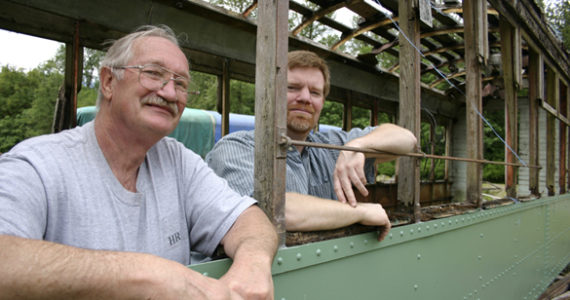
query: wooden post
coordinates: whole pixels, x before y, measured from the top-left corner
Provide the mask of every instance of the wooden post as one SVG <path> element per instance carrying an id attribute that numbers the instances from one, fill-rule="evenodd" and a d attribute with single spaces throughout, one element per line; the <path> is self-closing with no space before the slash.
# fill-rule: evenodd
<path id="1" fill-rule="evenodd" d="M 254 189 L 254 198 L 258 200 L 261 207 L 272 220 L 279 236 L 279 246 L 285 246 L 285 197 L 286 147 L 279 145 L 282 135 L 286 134 L 287 59 L 288 43 L 288 17 L 289 1 L 268 0 L 259 2 L 258 13 L 256 55 L 255 116 L 255 146 Z"/>
<path id="2" fill-rule="evenodd" d="M 567 170 L 566 165 L 567 139 L 567 126 L 563 121 L 559 121 L 559 179 L 558 183 L 559 187 L 559 193 L 562 194 L 566 193 L 566 180 Z M 567 111 L 568 109 L 566 98 L 566 86 L 560 83 L 559 86 L 560 93 L 559 98 L 559 111 L 564 117 L 568 117 Z"/>
<path id="3" fill-rule="evenodd" d="M 539 101 L 544 98 L 544 72 L 543 57 L 537 52 L 532 49 L 530 49 L 528 82 L 529 80 L 529 93 L 528 91 L 529 102 L 529 165 L 539 165 L 539 140 L 538 136 L 539 128 L 539 120 L 538 115 Z M 539 181 L 539 177 L 540 169 L 534 168 L 529 168 L 529 189 L 532 195 L 540 198 Z"/>
<path id="4" fill-rule="evenodd" d="M 568 143 L 570 143 L 570 130 L 568 127 L 567 130 L 566 128 L 568 134 L 567 139 L 567 151 L 566 155 L 567 159 L 567 172 L 566 170 L 567 178 L 567 186 L 566 190 L 570 189 L 570 174 L 569 176 L 568 172 L 570 169 L 570 151 Z M 568 83 L 567 82 L 564 86 L 565 93 L 562 93 L 561 96 L 566 98 L 567 107 L 566 114 L 567 118 L 570 117 L 570 87 Z"/>
<path id="5" fill-rule="evenodd" d="M 351 93 L 347 91 L 347 97 L 343 107 L 344 111 L 343 116 L 343 130 L 348 131 L 352 129 L 352 100 Z"/>
<path id="6" fill-rule="evenodd" d="M 223 63 L 222 71 L 222 75 L 217 78 L 219 78 L 218 83 L 219 88 L 220 104 L 219 111 L 221 115 L 221 136 L 223 137 L 229 133 L 229 127 L 230 119 L 229 121 L 230 105 L 230 87 L 229 62 L 226 58 Z"/>
<path id="7" fill-rule="evenodd" d="M 420 44 L 419 18 L 417 5 L 417 1 L 399 0 L 399 16 L 400 26 L 403 32 L 414 45 L 412 45 L 402 37 L 401 38 L 399 57 L 400 65 L 399 96 L 399 124 L 403 127 L 409 129 L 418 139 L 419 145 L 421 116 L 420 111 L 420 84 L 421 86 L 420 77 L 421 72 L 420 67 L 420 56 L 416 49 Z M 420 222 L 420 180 L 419 159 L 408 157 L 402 157 L 398 159 L 398 201 L 403 203 L 409 206 L 413 204 L 414 218 L 415 222 Z"/>
<path id="8" fill-rule="evenodd" d="M 482 23 L 477 21 L 481 19 L 484 15 L 481 2 L 482 0 L 463 1 L 464 10 L 465 54 L 466 78 L 466 113 L 467 155 L 469 158 L 482 159 L 482 142 L 483 138 L 482 129 L 482 122 L 477 112 L 482 113 L 482 85 L 481 72 L 485 57 L 480 55 L 486 51 L 483 49 L 485 44 L 480 41 L 484 38 L 488 38 L 483 33 Z M 466 200 L 471 203 L 481 206 L 482 178 L 482 168 L 481 164 L 473 163 L 467 163 L 466 173 Z"/>
<path id="9" fill-rule="evenodd" d="M 547 191 L 549 196 L 555 195 L 555 176 L 556 170 L 555 151 L 556 134 L 555 136 L 556 124 L 556 118 L 551 114 L 547 114 L 546 139 L 546 178 Z M 550 68 L 548 68 L 547 75 L 547 89 L 546 102 L 551 105 L 555 109 L 557 109 L 559 91 L 558 82 L 559 84 L 558 75 Z"/>
<path id="10" fill-rule="evenodd" d="M 512 150 L 505 147 L 505 162 L 510 163 L 517 162 L 513 151 L 518 151 L 518 124 L 517 91 L 520 81 L 520 40 L 518 31 L 506 21 L 502 16 L 500 20 L 501 46 L 502 68 L 503 70 L 505 106 L 505 128 L 506 136 L 505 140 L 507 144 Z M 518 168 L 513 166 L 505 166 L 505 189 L 508 197 L 517 198 L 516 181 Z"/>
<path id="11" fill-rule="evenodd" d="M 430 154 L 436 155 L 435 154 L 435 133 L 436 129 L 433 123 L 429 123 L 430 129 Z M 434 183 L 435 179 L 435 159 L 431 158 L 433 159 L 430 159 L 430 166 L 429 179 L 432 184 Z"/>
<path id="12" fill-rule="evenodd" d="M 445 136 L 446 134 L 445 143 L 445 156 L 451 156 L 452 154 L 452 142 L 451 144 L 453 129 L 453 121 L 449 120 L 447 125 L 445 129 Z M 447 182 L 452 174 L 451 173 L 451 161 L 449 160 L 445 160 L 445 164 L 444 179 Z"/>
<path id="13" fill-rule="evenodd" d="M 373 126 L 377 126 L 379 121 L 378 122 L 379 104 L 377 100 L 375 100 L 372 107 L 371 117 L 371 121 L 370 125 Z"/>
<path id="14" fill-rule="evenodd" d="M 79 39 L 79 25 L 77 22 L 75 26 L 74 36 L 72 44 L 66 44 L 65 71 L 63 84 L 60 88 L 55 110 L 54 119 L 52 125 L 52 132 L 56 132 L 75 127 L 77 123 L 76 117 L 77 103 L 77 95 L 81 88 L 83 65 L 83 47 L 81 47 Z"/>

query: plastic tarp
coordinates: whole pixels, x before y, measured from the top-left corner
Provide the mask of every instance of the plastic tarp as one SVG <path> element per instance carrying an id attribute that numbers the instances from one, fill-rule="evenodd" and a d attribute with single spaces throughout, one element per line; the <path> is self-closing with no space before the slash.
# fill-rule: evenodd
<path id="1" fill-rule="evenodd" d="M 169 136 L 175 138 L 187 147 L 204 158 L 206 155 L 212 148 L 215 142 L 215 127 L 216 125 L 214 117 L 206 111 L 197 109 L 185 108 L 178 125 L 175 129 Z M 77 122 L 79 126 L 81 126 L 88 122 L 92 121 L 95 117 L 97 110 L 93 105 L 88 107 L 82 107 L 77 109 Z"/>

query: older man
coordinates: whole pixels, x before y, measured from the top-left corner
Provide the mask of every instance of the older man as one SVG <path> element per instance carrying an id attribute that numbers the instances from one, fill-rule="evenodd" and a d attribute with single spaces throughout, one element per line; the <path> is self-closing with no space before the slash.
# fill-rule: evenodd
<path id="1" fill-rule="evenodd" d="M 273 287 L 270 267 L 277 247 L 277 238 L 273 226 L 251 198 L 238 195 L 210 170 L 200 157 L 166 135 L 175 128 L 186 103 L 189 78 L 188 62 L 170 28 L 147 26 L 115 42 L 104 58 L 100 72 L 99 111 L 94 121 L 78 128 L 25 141 L 0 157 L 0 299 L 250 299 L 273 299 Z M 231 268 L 220 280 L 209 278 L 187 268 L 191 250 L 211 254 L 220 243 L 233 261 Z"/>
<path id="2" fill-rule="evenodd" d="M 362 153 L 347 151 L 340 151 L 309 147 L 297 146 L 287 151 L 286 204 L 285 214 L 287 231 L 308 231 L 340 228 L 354 223 L 383 226 L 387 229 L 382 231 L 379 240 L 383 239 L 390 227 L 390 222 L 381 204 L 357 203 L 352 189 L 353 185 L 364 195 L 368 193 L 366 189 L 365 158 Z M 339 131 L 331 131 L 327 133 L 315 133 L 311 131 L 318 125 L 318 120 L 330 87 L 329 70 L 326 62 L 310 51 L 295 51 L 288 54 L 287 135 L 293 139 L 305 141 L 374 149 L 400 154 L 412 151 L 416 143 L 416 138 L 410 131 L 392 124 L 384 124 L 374 128 L 354 129 L 349 132 Z M 234 132 L 220 140 L 206 158 L 207 163 L 219 175 L 227 180 L 232 188 L 244 195 L 253 195 L 254 132 L 250 131 Z M 369 177 L 374 178 L 373 169 L 374 160 L 368 160 L 366 164 Z M 393 160 L 395 156 L 387 155 L 379 161 Z M 337 199 L 340 201 L 326 201 L 330 199 Z"/>

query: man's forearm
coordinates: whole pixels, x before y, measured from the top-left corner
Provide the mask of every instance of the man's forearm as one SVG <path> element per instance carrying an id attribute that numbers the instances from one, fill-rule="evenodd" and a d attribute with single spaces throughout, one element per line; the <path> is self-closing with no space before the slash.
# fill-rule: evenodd
<path id="1" fill-rule="evenodd" d="M 178 263 L 148 254 L 124 252 L 87 250 L 39 240 L 33 240 L 10 236 L 0 235 L 0 285 L 0 299 L 153 299 L 159 296 L 163 299 L 181 299 L 188 296 L 203 297 L 211 290 L 230 292 L 224 285 L 193 271 Z"/>
<path id="2" fill-rule="evenodd" d="M 356 223 L 361 222 L 363 218 L 363 212 L 361 207 L 352 207 L 344 203 L 332 200 L 319 198 L 317 197 L 295 193 L 286 193 L 286 229 L 289 231 L 313 231 L 333 229 L 344 227 Z"/>
<path id="3" fill-rule="evenodd" d="M 228 285 L 231 289 L 239 294 L 245 299 L 273 299 L 273 284 L 271 270 L 271 265 L 275 254 L 277 250 L 278 242 L 277 234 L 272 223 L 268 219 L 263 211 L 258 206 L 251 206 L 243 212 L 226 235 L 222 241 L 225 251 L 233 260 L 232 265 L 228 271 L 220 280 Z"/>
<path id="4" fill-rule="evenodd" d="M 345 145 L 350 146 L 371 149 L 382 151 L 395 154 L 404 154 L 413 151 L 417 143 L 417 139 L 412 132 L 402 127 L 390 123 L 386 123 L 379 126 L 365 136 L 352 140 Z M 384 156 L 378 156 L 378 160 L 385 161 L 390 160 L 397 157 L 389 154 Z"/>

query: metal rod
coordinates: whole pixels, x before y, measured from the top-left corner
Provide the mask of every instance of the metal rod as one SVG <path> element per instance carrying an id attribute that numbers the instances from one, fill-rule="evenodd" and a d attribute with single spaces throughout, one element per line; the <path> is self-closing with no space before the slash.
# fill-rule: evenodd
<path id="1" fill-rule="evenodd" d="M 285 144 L 288 146 L 292 145 L 297 146 L 307 146 L 319 148 L 325 148 L 339 150 L 360 152 L 370 154 L 370 157 L 385 155 L 399 156 L 403 156 L 421 158 L 426 158 L 459 161 L 489 164 L 534 168 L 540 169 L 543 167 L 539 165 L 525 165 L 517 163 L 512 163 L 493 161 L 478 159 L 463 158 L 459 157 L 443 156 L 421 153 L 415 153 L 397 154 L 384 151 L 362 148 L 317 143 L 295 140 L 293 140 L 287 136 L 283 135 L 281 137 L 281 144 Z"/>

